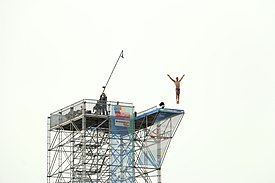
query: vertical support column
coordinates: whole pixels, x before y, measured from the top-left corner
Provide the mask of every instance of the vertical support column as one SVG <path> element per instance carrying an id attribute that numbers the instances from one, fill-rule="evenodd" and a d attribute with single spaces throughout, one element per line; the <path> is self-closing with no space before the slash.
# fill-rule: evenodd
<path id="1" fill-rule="evenodd" d="M 62 122 L 62 112 L 60 112 L 60 118 L 59 116 L 60 122 L 59 120 L 58 136 L 58 170 L 59 168 L 58 174 L 58 178 L 57 182 L 59 183 L 61 181 L 62 173 L 62 143 L 61 145 L 62 139 L 62 133 L 60 125 Z"/>
<path id="2" fill-rule="evenodd" d="M 96 178 L 98 183 L 99 179 L 99 139 L 97 138 L 99 138 L 98 134 L 99 136 L 99 130 L 97 129 L 99 129 L 98 125 L 99 125 L 97 121 L 96 136 L 96 143 L 95 148 L 96 146 Z"/>
<path id="3" fill-rule="evenodd" d="M 123 160 L 125 155 L 123 154 L 125 154 L 123 141 L 122 139 L 122 135 L 119 135 L 119 140 L 118 138 L 119 144 L 119 160 L 120 158 L 119 162 L 120 172 L 119 170 L 120 174 L 120 178 L 122 179 L 123 177 L 124 179 L 125 173 L 124 174 L 122 173 L 124 170 L 123 165 L 124 167 Z"/>
<path id="4" fill-rule="evenodd" d="M 148 116 L 145 116 L 146 128 L 144 128 L 145 133 L 144 136 L 144 141 L 146 142 L 142 143 L 142 146 L 146 145 L 145 146 L 145 148 L 143 147 L 141 148 L 144 149 L 144 155 L 145 153 L 144 158 L 144 163 L 147 167 L 148 163 L 148 160 L 147 155 L 148 157 L 147 142 L 148 134 L 147 130 L 148 126 Z M 145 183 L 148 183 L 149 182 L 149 178 L 146 167 L 144 170 L 144 173 L 146 177 Z"/>
<path id="5" fill-rule="evenodd" d="M 86 118 L 85 114 L 86 108 L 86 103 L 84 100 L 82 108 L 82 163 L 81 161 L 82 165 L 82 170 L 81 183 L 86 183 Z"/>
<path id="6" fill-rule="evenodd" d="M 161 183 L 161 169 L 160 167 L 157 171 L 158 183 Z"/>
<path id="7" fill-rule="evenodd" d="M 158 167 L 157 171 L 158 183 L 161 183 L 161 134 L 160 136 L 161 130 L 161 125 L 159 121 L 157 124 L 157 163 Z"/>
<path id="8" fill-rule="evenodd" d="M 50 183 L 50 177 L 49 175 L 50 171 L 49 173 L 50 169 L 50 145 L 51 139 L 50 124 L 50 117 L 48 117 L 47 122 L 47 183 Z"/>
<path id="9" fill-rule="evenodd" d="M 71 141 L 71 145 L 70 149 L 71 147 L 70 151 L 72 151 L 69 153 L 72 153 L 71 156 L 70 173 L 70 181 L 71 183 L 75 183 L 75 137 L 74 130 L 75 130 L 72 123 L 73 123 L 72 121 L 70 125 L 71 131 L 71 137 L 72 135 Z"/>

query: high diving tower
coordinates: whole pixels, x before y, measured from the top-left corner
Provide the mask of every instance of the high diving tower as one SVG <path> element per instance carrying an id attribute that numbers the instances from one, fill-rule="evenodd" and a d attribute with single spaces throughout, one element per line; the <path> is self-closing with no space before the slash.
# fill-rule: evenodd
<path id="1" fill-rule="evenodd" d="M 136 114 L 133 103 L 107 101 L 103 103 L 97 100 L 88 99 L 84 99 L 50 114 L 48 118 L 47 141 L 47 183 L 131 183 L 144 182 L 146 183 L 161 182 L 161 167 L 170 143 L 181 121 L 184 114 L 183 110 L 154 107 Z"/>

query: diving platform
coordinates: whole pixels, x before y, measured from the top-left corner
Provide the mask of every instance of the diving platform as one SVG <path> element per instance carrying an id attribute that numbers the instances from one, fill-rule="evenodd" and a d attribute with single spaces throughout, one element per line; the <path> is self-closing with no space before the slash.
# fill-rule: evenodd
<path id="1" fill-rule="evenodd" d="M 110 127 L 109 122 L 110 116 L 110 106 L 115 105 L 133 107 L 132 103 L 119 102 L 109 101 L 104 104 L 100 104 L 99 100 L 88 99 L 84 99 L 52 113 L 50 115 L 50 128 L 53 129 L 62 127 L 65 130 L 82 130 L 82 124 L 84 116 L 85 118 L 85 128 L 94 128 L 99 127 L 108 131 L 109 127 Z M 135 131 L 150 127 L 156 122 L 175 116 L 184 114 L 184 110 L 163 108 L 156 106 L 143 111 L 138 113 L 134 112 L 134 125 Z M 73 121 L 73 127 L 71 124 Z"/>

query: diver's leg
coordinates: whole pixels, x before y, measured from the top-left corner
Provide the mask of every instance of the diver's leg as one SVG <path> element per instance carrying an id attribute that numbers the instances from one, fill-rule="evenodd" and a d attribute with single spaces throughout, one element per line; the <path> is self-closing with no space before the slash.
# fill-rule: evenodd
<path id="1" fill-rule="evenodd" d="M 176 92 L 176 99 L 178 105 L 179 103 L 179 99 L 180 91 L 178 89 Z"/>

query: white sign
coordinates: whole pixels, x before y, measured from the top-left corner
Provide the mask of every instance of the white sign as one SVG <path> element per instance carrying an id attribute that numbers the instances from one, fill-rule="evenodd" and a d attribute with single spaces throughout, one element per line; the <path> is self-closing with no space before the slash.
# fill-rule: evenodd
<path id="1" fill-rule="evenodd" d="M 116 119 L 115 122 L 115 126 L 125 127 L 129 127 L 130 125 L 130 121 L 128 120 Z"/>

